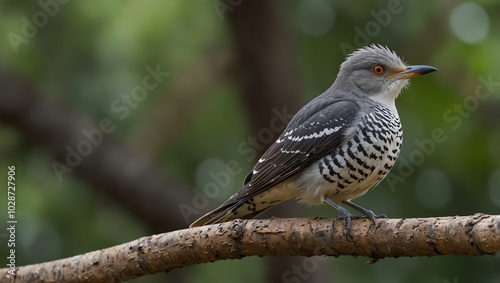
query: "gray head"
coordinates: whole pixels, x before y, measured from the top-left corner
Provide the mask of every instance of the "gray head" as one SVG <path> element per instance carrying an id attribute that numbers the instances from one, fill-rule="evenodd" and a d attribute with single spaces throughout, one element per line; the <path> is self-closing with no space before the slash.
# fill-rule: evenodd
<path id="1" fill-rule="evenodd" d="M 349 55 L 341 65 L 336 81 L 332 87 L 357 96 L 367 97 L 382 104 L 391 109 L 395 110 L 395 100 L 402 90 L 409 85 L 409 78 L 432 72 L 438 70 L 434 67 L 421 65 L 413 66 L 408 66 L 402 61 L 400 57 L 386 47 L 373 44 L 359 49 Z"/>

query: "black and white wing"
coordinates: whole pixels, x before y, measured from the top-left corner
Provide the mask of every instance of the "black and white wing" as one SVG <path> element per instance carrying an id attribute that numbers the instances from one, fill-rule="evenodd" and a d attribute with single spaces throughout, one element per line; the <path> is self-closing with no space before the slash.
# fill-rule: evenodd
<path id="1" fill-rule="evenodd" d="M 343 142 L 346 132 L 359 116 L 359 106 L 355 102 L 344 100 L 327 100 L 317 103 L 303 109 L 292 119 L 287 128 L 270 148 L 266 151 L 245 180 L 245 187 L 235 195 L 236 199 L 255 195 L 287 179 L 333 151 Z"/>
<path id="2" fill-rule="evenodd" d="M 278 184 L 294 175 L 336 149 L 343 141 L 347 131 L 358 119 L 360 108 L 354 101 L 323 98 L 317 99 L 303 108 L 294 116 L 285 130 L 263 155 L 245 180 L 243 188 L 231 197 L 218 208 L 193 223 L 192 227 L 226 220 L 225 215 L 253 197 Z"/>

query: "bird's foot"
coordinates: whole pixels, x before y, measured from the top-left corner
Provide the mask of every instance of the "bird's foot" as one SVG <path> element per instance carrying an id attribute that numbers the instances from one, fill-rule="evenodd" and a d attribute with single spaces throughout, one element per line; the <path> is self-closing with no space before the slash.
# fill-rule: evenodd
<path id="1" fill-rule="evenodd" d="M 348 211 L 348 210 L 334 202 L 328 198 L 325 197 L 323 201 L 333 207 L 341 213 L 341 215 L 339 216 L 334 218 L 334 222 L 338 220 L 343 220 L 346 235 L 346 239 L 350 241 L 353 237 L 350 230 L 351 226 L 351 220 L 361 218 L 358 216 L 354 215 Z"/>
<path id="2" fill-rule="evenodd" d="M 372 211 L 370 210 L 366 210 L 366 208 L 363 212 L 364 216 L 368 219 L 374 224 L 375 223 L 375 219 L 383 218 L 387 218 L 388 217 L 384 214 L 376 214 Z"/>
<path id="3" fill-rule="evenodd" d="M 388 217 L 384 214 L 380 214 L 378 215 L 376 214 L 372 211 L 364 208 L 360 206 L 349 201 L 344 201 L 341 203 L 343 203 L 355 209 L 363 214 L 365 218 L 369 219 L 371 222 L 371 226 L 375 227 L 375 219 L 382 218 L 386 218 Z"/>
<path id="4" fill-rule="evenodd" d="M 386 218 L 388 217 L 384 214 L 378 214 L 378 215 L 373 212 L 374 211 L 369 210 L 365 210 L 363 213 L 366 218 L 370 220 L 371 223 L 369 228 L 375 228 L 375 220 L 381 218 Z"/>
<path id="5" fill-rule="evenodd" d="M 338 220 L 342 220 L 343 221 L 346 237 L 349 241 L 353 239 L 353 237 L 351 233 L 351 220 L 360 218 L 361 217 L 357 216 L 350 214 L 352 215 L 346 215 L 338 216 L 334 218 L 334 222 Z"/>

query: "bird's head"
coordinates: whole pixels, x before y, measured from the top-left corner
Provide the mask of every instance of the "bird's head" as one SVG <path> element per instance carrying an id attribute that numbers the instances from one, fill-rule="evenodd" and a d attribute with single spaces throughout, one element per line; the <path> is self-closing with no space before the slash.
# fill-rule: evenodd
<path id="1" fill-rule="evenodd" d="M 422 65 L 407 66 L 396 53 L 383 46 L 373 44 L 369 46 L 361 48 L 351 53 L 341 65 L 336 81 L 334 85 L 357 95 L 364 96 L 381 103 L 387 107 L 395 109 L 394 102 L 397 97 L 403 89 L 409 85 L 409 78 L 415 77 L 438 70 L 435 67 Z"/>

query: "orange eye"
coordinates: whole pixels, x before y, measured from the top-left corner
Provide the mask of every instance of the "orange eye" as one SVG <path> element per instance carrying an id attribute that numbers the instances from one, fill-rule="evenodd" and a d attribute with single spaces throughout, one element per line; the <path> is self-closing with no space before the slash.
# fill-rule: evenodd
<path id="1" fill-rule="evenodd" d="M 381 75 L 385 73 L 385 68 L 381 65 L 376 65 L 372 67 L 372 72 L 377 75 Z"/>

